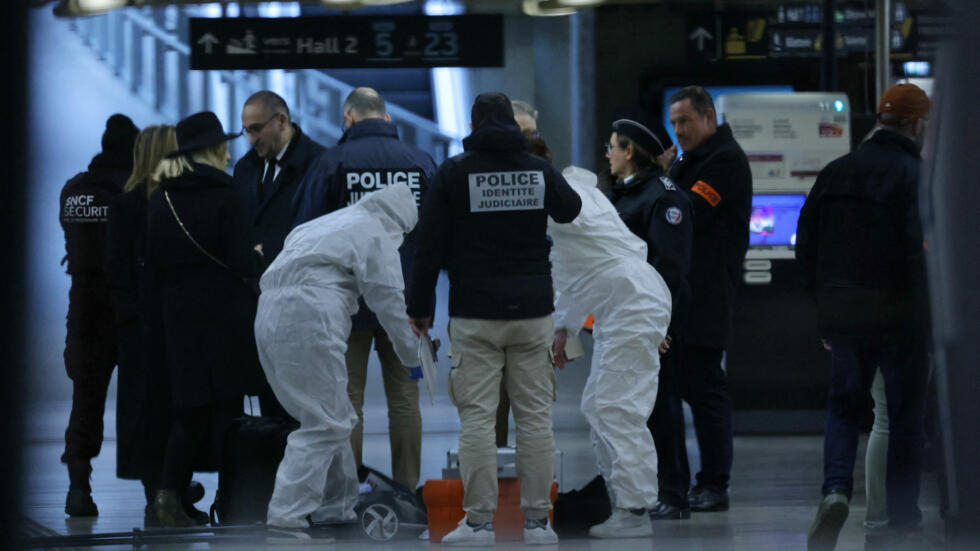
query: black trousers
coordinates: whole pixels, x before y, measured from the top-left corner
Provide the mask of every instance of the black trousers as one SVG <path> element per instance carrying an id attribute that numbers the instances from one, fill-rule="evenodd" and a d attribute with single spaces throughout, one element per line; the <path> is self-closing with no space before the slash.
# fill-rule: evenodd
<path id="1" fill-rule="evenodd" d="M 218 469 L 220 469 L 225 434 L 232 421 L 243 414 L 243 401 L 241 397 L 236 399 L 216 401 L 207 406 L 173 410 L 173 419 L 164 461 L 161 489 L 184 492 L 190 482 L 196 458 L 202 446 L 210 446 Z"/>
<path id="2" fill-rule="evenodd" d="M 69 465 L 69 473 L 72 487 L 89 488 L 88 476 L 90 460 L 100 454 L 103 438 L 104 425 L 103 420 L 107 391 L 117 359 L 117 340 L 114 317 L 105 286 L 87 285 L 73 281 L 69 296 L 66 344 L 64 354 L 66 371 L 73 384 L 72 407 L 65 435 L 65 448 L 61 461 Z"/>
<path id="3" fill-rule="evenodd" d="M 727 491 L 733 458 L 732 410 L 726 373 L 721 366 L 724 349 L 687 344 L 680 347 L 678 377 L 681 398 L 690 405 L 701 458 L 701 468 L 696 477 L 697 485 L 715 492 Z"/>
<path id="4" fill-rule="evenodd" d="M 688 506 L 688 491 L 691 478 L 685 442 L 685 428 L 681 396 L 678 380 L 677 353 L 673 347 L 668 353 L 661 356 L 658 391 L 655 405 L 647 424 L 652 434 L 657 451 L 659 499 L 663 503 L 684 508 Z"/>

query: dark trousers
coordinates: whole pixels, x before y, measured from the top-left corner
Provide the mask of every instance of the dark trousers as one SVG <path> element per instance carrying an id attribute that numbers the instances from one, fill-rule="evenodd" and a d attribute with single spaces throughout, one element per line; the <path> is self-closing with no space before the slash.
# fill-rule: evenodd
<path id="1" fill-rule="evenodd" d="M 677 353 L 673 349 L 660 357 L 659 385 L 655 405 L 647 424 L 652 434 L 657 451 L 659 499 L 663 503 L 684 508 L 688 506 L 688 491 L 691 479 L 685 440 L 685 426 L 677 370 Z"/>
<path id="2" fill-rule="evenodd" d="M 216 401 L 207 406 L 173 410 L 173 422 L 168 441 L 162 477 L 161 488 L 167 490 L 184 490 L 189 485 L 193 471 L 195 458 L 199 456 L 199 448 L 206 445 L 211 447 L 211 451 L 220 470 L 225 435 L 233 420 L 243 414 L 243 403 L 241 398 L 231 400 Z M 205 441 L 210 434 L 210 442 Z"/>
<path id="3" fill-rule="evenodd" d="M 916 526 L 922 518 L 918 503 L 924 441 L 924 415 L 928 377 L 928 363 L 923 338 L 910 333 L 880 336 L 831 339 L 832 370 L 829 397 L 829 409 L 824 444 L 824 477 L 823 492 L 842 491 L 850 497 L 853 486 L 853 475 L 861 418 L 867 406 L 875 367 L 880 368 L 884 380 L 889 419 L 889 441 L 886 484 L 889 522 L 892 527 Z"/>
<path id="4" fill-rule="evenodd" d="M 725 492 L 728 486 L 733 457 L 732 411 L 726 374 L 721 365 L 724 349 L 687 344 L 680 347 L 678 362 L 678 384 L 682 398 L 690 405 L 701 458 L 701 469 L 696 476 L 697 485 L 713 492 Z"/>
<path id="5" fill-rule="evenodd" d="M 89 489 L 88 473 L 91 459 L 100 453 L 103 440 L 103 420 L 107 391 L 117 357 L 117 340 L 114 320 L 108 297 L 103 287 L 90 287 L 73 282 L 69 297 L 66 344 L 64 354 L 66 371 L 73 384 L 72 406 L 65 438 L 65 448 L 61 461 L 69 465 L 70 484 L 74 487 Z"/>

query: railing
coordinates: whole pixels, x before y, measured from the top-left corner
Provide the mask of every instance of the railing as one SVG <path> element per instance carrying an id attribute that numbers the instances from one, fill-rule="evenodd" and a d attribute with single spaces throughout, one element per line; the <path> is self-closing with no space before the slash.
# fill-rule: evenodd
<path id="1" fill-rule="evenodd" d="M 164 8 L 128 8 L 115 10 L 104 15 L 75 19 L 69 24 L 114 74 L 125 82 L 132 93 L 147 102 L 153 109 L 174 122 L 196 111 L 211 110 L 217 114 L 228 132 L 240 127 L 240 110 L 246 98 L 260 89 L 271 89 L 283 96 L 289 106 L 292 117 L 313 139 L 330 147 L 343 133 L 342 103 L 353 87 L 316 70 L 238 71 L 190 71 L 189 21 L 193 8 L 171 6 Z M 451 147 L 458 139 L 442 132 L 437 124 L 389 102 L 387 109 L 403 140 L 430 153 L 438 165 L 447 158 Z M 233 158 L 239 158 L 247 152 L 248 144 L 243 140 L 234 140 L 231 144 Z"/>

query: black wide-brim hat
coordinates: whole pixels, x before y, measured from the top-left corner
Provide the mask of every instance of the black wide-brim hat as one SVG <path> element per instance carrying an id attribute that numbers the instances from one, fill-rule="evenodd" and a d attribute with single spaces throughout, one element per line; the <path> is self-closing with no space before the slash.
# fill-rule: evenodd
<path id="1" fill-rule="evenodd" d="M 226 141 L 239 137 L 239 134 L 226 134 L 217 116 L 212 111 L 202 111 L 189 116 L 176 124 L 176 137 L 178 149 L 166 156 L 171 158 L 211 147 Z"/>

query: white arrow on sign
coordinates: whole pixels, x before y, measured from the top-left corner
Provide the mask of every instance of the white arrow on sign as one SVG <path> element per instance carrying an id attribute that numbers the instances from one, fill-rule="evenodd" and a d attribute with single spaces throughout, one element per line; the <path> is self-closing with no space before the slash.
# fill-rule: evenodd
<path id="1" fill-rule="evenodd" d="M 701 27 L 697 27 L 689 36 L 689 40 L 697 40 L 697 51 L 704 51 L 704 44 L 705 40 L 710 40 L 714 38 L 705 28 Z"/>
<path id="2" fill-rule="evenodd" d="M 210 33 L 206 33 L 196 42 L 199 44 L 204 44 L 206 54 L 211 54 L 213 46 L 219 44 L 220 42 L 217 37 Z"/>

